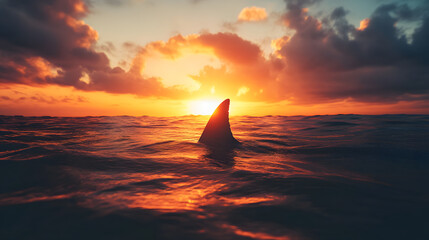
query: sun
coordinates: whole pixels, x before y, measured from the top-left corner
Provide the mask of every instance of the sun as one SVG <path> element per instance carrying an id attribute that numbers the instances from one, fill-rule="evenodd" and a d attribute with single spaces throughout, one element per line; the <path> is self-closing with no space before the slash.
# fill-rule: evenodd
<path id="1" fill-rule="evenodd" d="M 189 104 L 189 113 L 195 115 L 211 115 L 219 104 L 221 103 L 221 101 L 213 100 L 197 100 L 193 101 L 190 101 Z"/>

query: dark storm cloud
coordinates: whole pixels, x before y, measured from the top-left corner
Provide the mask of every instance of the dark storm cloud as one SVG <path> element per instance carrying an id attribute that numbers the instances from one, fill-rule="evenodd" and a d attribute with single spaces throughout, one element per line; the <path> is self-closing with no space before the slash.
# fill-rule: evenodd
<path id="1" fill-rule="evenodd" d="M 79 1 L 49 1 L 45 0 L 39 1 L 33 1 L 15 0 L 13 1 L 2 1 L 0 7 L 0 34 L 2 46 L 2 51 L 8 51 L 12 53 L 18 52 L 24 54 L 31 54 L 60 61 L 65 57 L 75 57 L 76 54 L 69 54 L 72 50 L 81 53 L 86 52 L 94 54 L 88 47 L 97 40 L 97 33 L 89 26 L 77 20 L 85 15 L 87 10 L 85 5 Z M 105 56 L 100 56 L 101 61 L 106 61 Z M 75 58 L 68 61 L 76 60 Z M 99 63 L 102 65 L 106 63 Z"/>
<path id="2" fill-rule="evenodd" d="M 289 91 L 302 91 L 298 96 L 307 97 L 304 101 L 342 99 L 350 98 L 361 101 L 394 101 L 410 99 L 414 96 L 429 95 L 429 45 L 427 39 L 429 39 L 429 18 L 423 6 L 412 8 L 405 4 L 385 4 L 378 7 L 367 21 L 367 25 L 360 29 L 351 26 L 347 21 L 346 16 L 348 11 L 341 7 L 335 9 L 329 16 L 330 25 L 323 23 L 307 13 L 304 8 L 312 5 L 315 1 L 287 1 L 287 10 L 283 18 L 285 24 L 297 32 L 290 39 L 278 52 L 288 64 L 283 76 L 293 76 L 293 83 L 284 79 L 285 94 Z M 410 43 L 397 25 L 400 21 L 411 21 L 422 26 L 415 29 Z"/>
<path id="3" fill-rule="evenodd" d="M 72 86 L 78 89 L 90 91 L 96 90 L 117 93 L 131 93 L 139 95 L 153 95 L 162 96 L 175 89 L 165 89 L 157 79 L 144 79 L 140 73 L 128 73 L 121 69 L 117 68 L 112 69 L 109 64 L 109 60 L 105 53 L 94 51 L 98 37 L 97 32 L 81 20 L 88 12 L 88 6 L 82 0 L 2 0 L 0 6 L 0 82 L 7 83 L 42 84 L 54 84 L 66 86 Z M 90 77 L 85 81 L 80 80 L 86 75 Z M 100 50 L 105 49 L 101 45 Z M 104 79 L 100 80 L 101 75 Z"/>
<path id="4" fill-rule="evenodd" d="M 309 14 L 307 7 L 312 7 L 320 1 L 308 0 L 303 1 L 291 0 L 286 2 L 286 10 L 282 18 L 284 24 L 296 32 L 291 36 L 284 36 L 274 41 L 273 45 L 277 50 L 270 59 L 250 61 L 241 65 L 237 58 L 228 63 L 228 70 L 224 68 L 215 69 L 211 67 L 205 67 L 195 79 L 207 88 L 214 86 L 218 89 L 226 89 L 219 79 L 229 82 L 228 86 L 236 90 L 241 86 L 247 87 L 247 93 L 237 97 L 248 100 L 278 101 L 287 99 L 295 103 L 321 103 L 345 100 L 364 102 L 394 103 L 400 101 L 413 101 L 427 99 L 429 94 L 429 19 L 426 6 L 422 5 L 412 8 L 406 4 L 384 4 L 375 9 L 371 16 L 362 22 L 362 26 L 354 26 L 347 21 L 348 10 L 342 7 L 337 7 L 330 13 L 325 13 L 324 19 L 319 19 Z M 223 50 L 238 56 L 251 55 L 242 59 L 253 59 L 249 56 L 259 56 L 258 52 L 245 47 L 244 40 L 235 35 L 234 39 L 242 48 L 230 47 L 234 50 L 227 50 L 229 46 L 236 45 L 224 34 L 209 35 L 219 46 L 212 46 L 220 59 L 229 59 L 226 55 L 222 56 L 218 53 Z M 398 26 L 403 22 L 415 27 L 413 33 L 406 37 L 404 29 Z M 229 88 L 229 95 L 235 91 Z"/>

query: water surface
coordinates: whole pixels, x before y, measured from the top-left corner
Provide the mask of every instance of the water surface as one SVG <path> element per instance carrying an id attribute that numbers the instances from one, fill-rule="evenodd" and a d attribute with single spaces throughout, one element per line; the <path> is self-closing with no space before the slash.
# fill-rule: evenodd
<path id="1" fill-rule="evenodd" d="M 388 115 L 374 116 L 352 115 L 302 116 L 231 117 L 231 126 L 235 137 L 242 143 L 239 148 L 226 152 L 220 152 L 196 143 L 208 119 L 203 116 L 190 116 L 166 118 L 121 116 L 69 118 L 4 116 L 0 117 L 0 239 L 274 239 L 429 239 L 429 115 Z"/>

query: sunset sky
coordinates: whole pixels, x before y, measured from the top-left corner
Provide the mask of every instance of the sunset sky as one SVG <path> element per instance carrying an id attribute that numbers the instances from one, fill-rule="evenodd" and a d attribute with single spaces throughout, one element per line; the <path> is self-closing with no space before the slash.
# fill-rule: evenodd
<path id="1" fill-rule="evenodd" d="M 0 114 L 38 116 L 136 115 L 167 116 L 195 114 L 208 114 L 225 98 L 231 98 L 231 115 L 280 115 L 421 113 L 429 115 L 429 2 L 422 0 L 395 1 L 375 0 L 263 0 L 241 0 L 225 1 L 203 0 L 0 0 Z"/>

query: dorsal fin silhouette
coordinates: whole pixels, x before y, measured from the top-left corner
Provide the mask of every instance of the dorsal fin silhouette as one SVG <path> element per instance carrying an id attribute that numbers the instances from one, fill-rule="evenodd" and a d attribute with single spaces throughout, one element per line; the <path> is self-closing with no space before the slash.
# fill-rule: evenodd
<path id="1" fill-rule="evenodd" d="M 200 142 L 213 147 L 219 147 L 223 148 L 228 147 L 233 147 L 239 143 L 233 136 L 230 128 L 229 119 L 229 110 L 230 100 L 226 99 L 218 106 L 211 116 L 198 142 Z"/>

